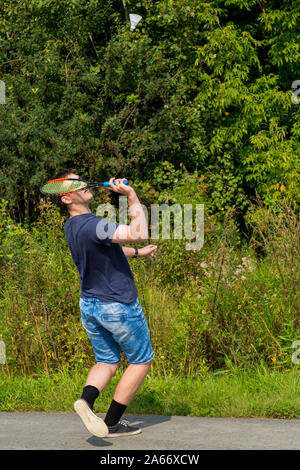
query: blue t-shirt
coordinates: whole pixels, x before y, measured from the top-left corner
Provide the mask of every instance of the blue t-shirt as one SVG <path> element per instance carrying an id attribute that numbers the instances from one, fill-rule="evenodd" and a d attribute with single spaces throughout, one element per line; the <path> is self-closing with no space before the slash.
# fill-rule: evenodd
<path id="1" fill-rule="evenodd" d="M 80 275 L 81 293 L 81 297 L 95 297 L 104 302 L 120 302 L 129 304 L 135 301 L 138 295 L 133 276 L 127 259 L 123 251 L 121 244 L 111 242 L 115 231 L 118 226 L 116 223 L 108 222 L 92 213 L 86 213 L 67 219 L 65 226 L 65 233 L 67 242 L 73 259 L 76 265 Z"/>

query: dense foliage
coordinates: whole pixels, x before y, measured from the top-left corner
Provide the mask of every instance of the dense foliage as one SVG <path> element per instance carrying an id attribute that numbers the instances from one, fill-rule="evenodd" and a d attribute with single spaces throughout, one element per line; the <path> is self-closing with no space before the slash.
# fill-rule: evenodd
<path id="1" fill-rule="evenodd" d="M 6 104 L 0 104 L 0 338 L 7 345 L 7 363 L 0 368 L 6 373 L 19 372 L 28 374 L 88 366 L 93 362 L 91 347 L 81 325 L 78 305 L 79 279 L 64 238 L 64 218 L 55 206 L 41 197 L 39 186 L 64 167 L 76 167 L 83 177 L 101 181 L 112 176 L 129 178 L 145 206 L 155 203 L 205 204 L 205 242 L 202 250 L 185 250 L 185 240 L 159 240 L 158 258 L 151 264 L 145 260 L 131 260 L 140 298 L 148 320 L 155 350 L 155 374 L 185 374 L 196 375 L 230 366 L 247 367 L 260 363 L 285 369 L 291 367 L 292 342 L 299 339 L 299 236 L 300 104 L 292 100 L 292 83 L 300 79 L 299 0 L 65 0 L 2 0 L 0 4 L 0 80 L 6 84 Z M 118 202 L 106 189 L 95 191 L 94 208 L 101 202 Z M 130 31 L 129 12 L 140 13 L 144 18 L 135 31 Z"/>
<path id="2" fill-rule="evenodd" d="M 112 175 L 129 177 L 134 183 L 145 182 L 159 191 L 161 187 L 154 175 L 164 173 L 166 163 L 169 177 L 164 179 L 165 187 L 172 188 L 176 176 L 180 179 L 196 171 L 205 178 L 210 210 L 221 214 L 231 206 L 244 216 L 256 191 L 267 204 L 273 204 L 283 195 L 289 199 L 300 198 L 297 183 L 299 176 L 300 107 L 292 103 L 292 82 L 300 78 L 299 61 L 299 25 L 300 5 L 297 0 L 211 0 L 204 2 L 197 0 L 3 0 L 0 6 L 0 77 L 6 86 L 6 104 L 0 106 L 0 171 L 1 195 L 9 201 L 10 213 L 15 220 L 34 220 L 39 214 L 39 185 L 65 166 L 77 167 L 85 177 L 102 180 Z M 129 29 L 128 12 L 141 13 L 143 20 L 134 32 Z"/>
<path id="3" fill-rule="evenodd" d="M 226 218 L 223 225 L 211 220 L 203 249 L 196 251 L 186 251 L 184 240 L 161 240 L 156 260 L 130 259 L 142 306 L 149 324 L 155 355 L 153 374 L 157 376 L 175 375 L 186 376 L 201 376 L 210 370 L 214 371 L 230 367 L 248 368 L 262 364 L 284 370 L 300 367 L 292 363 L 293 342 L 299 340 L 300 312 L 299 294 L 300 286 L 300 254 L 299 250 L 300 224 L 292 208 L 283 205 L 279 212 L 261 207 L 255 211 L 252 240 L 249 246 L 241 243 L 235 225 Z M 6 204 L 0 203 L 0 310 L 0 339 L 6 343 L 7 360 L 0 370 L 6 373 L 31 374 L 49 373 L 59 370 L 85 370 L 93 364 L 94 358 L 90 343 L 81 324 L 78 301 L 80 293 L 79 276 L 67 247 L 63 231 L 64 218 L 51 204 L 41 208 L 42 217 L 30 229 L 15 223 L 8 217 Z M 264 256 L 261 260 L 254 254 L 257 245 L 263 246 Z"/>

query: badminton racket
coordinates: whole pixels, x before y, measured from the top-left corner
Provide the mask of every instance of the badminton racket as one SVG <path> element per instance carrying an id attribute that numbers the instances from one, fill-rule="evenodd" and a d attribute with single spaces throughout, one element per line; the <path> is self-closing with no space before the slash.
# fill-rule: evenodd
<path id="1" fill-rule="evenodd" d="M 69 194 L 74 192 L 88 189 L 94 187 L 109 187 L 109 182 L 91 182 L 84 180 L 81 178 L 60 178 L 58 179 L 49 180 L 46 184 L 44 184 L 40 187 L 40 191 L 45 195 L 64 195 Z M 124 180 L 122 184 L 128 184 L 128 180 Z M 115 184 L 115 182 L 112 183 Z"/>

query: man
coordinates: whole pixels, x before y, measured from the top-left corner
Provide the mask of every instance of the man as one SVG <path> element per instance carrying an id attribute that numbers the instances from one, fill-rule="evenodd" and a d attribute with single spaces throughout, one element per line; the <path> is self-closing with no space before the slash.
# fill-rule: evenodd
<path id="1" fill-rule="evenodd" d="M 60 197 L 60 204 L 66 206 L 69 216 L 65 224 L 65 233 L 70 252 L 80 274 L 81 292 L 80 301 L 81 321 L 91 342 L 95 356 L 96 364 L 91 368 L 84 386 L 81 398 L 74 403 L 74 407 L 88 430 L 93 434 L 100 437 L 116 437 L 139 434 L 141 430 L 133 427 L 126 421 L 121 418 L 146 376 L 154 356 L 146 320 L 138 299 L 137 291 L 127 257 L 146 257 L 151 260 L 158 246 L 152 245 L 146 246 L 138 250 L 134 247 L 124 247 L 120 244 L 146 241 L 148 237 L 148 228 L 146 218 L 137 196 L 133 188 L 123 183 L 124 179 L 110 178 L 109 186 L 112 191 L 127 196 L 131 220 L 129 225 L 121 225 L 106 221 L 93 214 L 88 206 L 93 197 L 89 189 L 74 192 Z M 120 361 L 121 349 L 125 354 L 129 364 L 118 383 L 111 403 L 104 420 L 93 413 L 93 406 L 96 399 L 116 372 Z M 55 178 L 79 178 L 74 169 L 68 169 L 59 173 Z"/>

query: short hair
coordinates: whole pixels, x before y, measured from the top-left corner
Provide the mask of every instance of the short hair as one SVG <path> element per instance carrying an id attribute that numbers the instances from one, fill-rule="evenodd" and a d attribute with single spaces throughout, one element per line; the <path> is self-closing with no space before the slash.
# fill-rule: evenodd
<path id="1" fill-rule="evenodd" d="M 72 174 L 77 174 L 77 173 L 76 169 L 72 168 L 65 168 L 67 169 L 63 169 L 55 175 L 52 179 L 66 178 L 69 174 L 74 173 Z M 59 206 L 60 209 L 67 209 L 67 206 L 61 200 L 61 196 L 59 195 L 54 195 L 50 197 L 54 203 Z"/>
<path id="2" fill-rule="evenodd" d="M 77 170 L 73 168 L 67 168 L 69 169 L 64 169 L 62 170 L 53 177 L 52 179 L 56 179 L 68 177 L 67 176 L 72 173 L 75 174 L 77 173 Z"/>

